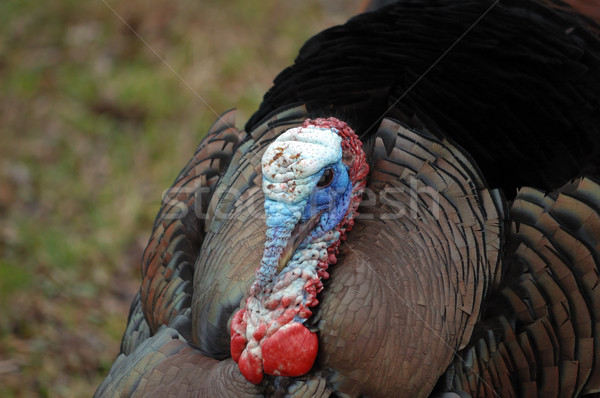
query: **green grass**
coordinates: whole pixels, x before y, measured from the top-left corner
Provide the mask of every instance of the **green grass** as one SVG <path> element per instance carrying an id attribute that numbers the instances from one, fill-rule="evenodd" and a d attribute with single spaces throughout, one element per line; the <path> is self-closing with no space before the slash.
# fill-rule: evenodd
<path id="1" fill-rule="evenodd" d="M 236 106 L 239 126 L 253 113 L 274 76 L 294 58 L 301 43 L 324 28 L 344 21 L 357 10 L 358 1 L 316 1 L 296 2 L 235 0 L 230 2 L 152 1 L 108 2 L 98 1 L 53 0 L 46 2 L 27 0 L 3 0 L 0 4 L 0 397 L 29 397 L 33 396 L 90 397 L 117 355 L 130 300 L 139 286 L 139 261 L 164 189 L 168 188 L 218 114 Z M 121 18 L 140 35 L 134 34 Z"/>

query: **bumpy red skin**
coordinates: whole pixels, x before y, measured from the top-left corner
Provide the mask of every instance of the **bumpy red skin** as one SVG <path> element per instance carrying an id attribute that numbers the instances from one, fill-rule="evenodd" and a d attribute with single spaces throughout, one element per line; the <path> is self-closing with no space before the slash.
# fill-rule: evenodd
<path id="1" fill-rule="evenodd" d="M 316 333 L 312 332 L 303 325 L 296 322 L 291 322 L 281 328 L 274 334 L 270 338 L 266 339 L 262 346 L 263 354 L 263 369 L 266 374 L 292 377 L 301 375 L 307 373 L 312 367 L 316 358 L 318 349 L 318 339 Z"/>
<path id="2" fill-rule="evenodd" d="M 242 309 L 235 314 L 232 320 L 230 331 L 231 339 L 230 347 L 231 355 L 234 361 L 238 362 L 241 355 L 247 345 L 247 341 L 243 335 L 243 331 L 247 328 L 243 319 L 245 313 L 245 309 Z"/>
<path id="3" fill-rule="evenodd" d="M 308 298 L 300 309 L 291 309 L 278 318 L 277 322 L 283 326 L 270 336 L 266 336 L 269 325 L 261 325 L 255 332 L 253 338 L 259 342 L 262 358 L 252 354 L 246 349 L 248 341 L 245 337 L 247 325 L 245 320 L 246 310 L 242 309 L 235 314 L 232 320 L 230 333 L 231 337 L 230 349 L 232 357 L 237 363 L 241 372 L 247 380 L 257 385 L 263 380 L 263 373 L 276 376 L 297 377 L 309 372 L 315 362 L 318 351 L 318 339 L 316 334 L 300 323 L 291 321 L 296 314 L 305 320 L 313 314 L 308 308 L 318 305 L 317 294 L 324 288 L 321 280 L 330 278 L 327 270 L 330 264 L 337 264 L 338 247 L 346 238 L 346 233 L 352 229 L 365 184 L 365 180 L 369 170 L 360 140 L 348 125 L 334 118 L 320 118 L 315 120 L 308 119 L 303 123 L 303 127 L 313 126 L 336 128 L 341 137 L 345 164 L 349 167 L 349 176 L 353 184 L 353 195 L 346 215 L 335 228 L 340 234 L 340 239 L 329 246 L 327 260 L 319 262 L 317 269 L 318 278 L 307 281 L 304 288 Z"/>

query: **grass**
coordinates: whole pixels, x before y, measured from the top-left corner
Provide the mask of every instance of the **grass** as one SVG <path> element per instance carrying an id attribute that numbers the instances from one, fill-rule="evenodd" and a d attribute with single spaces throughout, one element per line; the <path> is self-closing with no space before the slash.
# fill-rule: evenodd
<path id="1" fill-rule="evenodd" d="M 274 76 L 294 58 L 301 43 L 324 28 L 344 21 L 357 10 L 358 1 L 315 1 L 237 0 L 224 3 L 213 0 L 200 2 L 156 0 L 143 2 L 52 0 L 45 2 L 26 0 L 2 0 L 0 10 L 0 397 L 90 397 L 117 355 L 129 304 L 139 285 L 139 261 L 164 191 L 171 183 L 217 115 L 232 107 L 238 108 L 239 127 L 253 113 Z"/>

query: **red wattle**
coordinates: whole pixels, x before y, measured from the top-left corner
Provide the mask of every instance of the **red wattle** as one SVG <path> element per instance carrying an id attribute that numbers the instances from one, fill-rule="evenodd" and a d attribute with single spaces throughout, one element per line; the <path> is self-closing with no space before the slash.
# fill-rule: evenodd
<path id="1" fill-rule="evenodd" d="M 273 375 L 293 377 L 302 375 L 310 371 L 316 358 L 318 349 L 318 339 L 316 334 L 298 322 L 293 322 L 284 326 L 266 340 L 262 346 L 263 366 L 264 372 L 268 374 Z"/>
<path id="2" fill-rule="evenodd" d="M 247 344 L 247 340 L 243 334 L 246 329 L 246 325 L 243 319 L 243 316 L 246 310 L 239 310 L 234 316 L 231 323 L 230 333 L 231 337 L 230 348 L 231 356 L 237 363 Z"/>
<path id="3" fill-rule="evenodd" d="M 254 384 L 258 384 L 262 381 L 263 375 L 262 367 L 261 363 L 260 358 L 254 355 L 249 354 L 248 350 L 244 350 L 241 355 L 239 359 L 238 364 L 240 371 L 245 378 L 250 382 Z"/>
<path id="4" fill-rule="evenodd" d="M 242 336 L 238 334 L 234 334 L 231 339 L 230 346 L 230 350 L 232 358 L 235 362 L 238 362 L 241 355 L 245 348 L 247 344 L 247 340 Z"/>

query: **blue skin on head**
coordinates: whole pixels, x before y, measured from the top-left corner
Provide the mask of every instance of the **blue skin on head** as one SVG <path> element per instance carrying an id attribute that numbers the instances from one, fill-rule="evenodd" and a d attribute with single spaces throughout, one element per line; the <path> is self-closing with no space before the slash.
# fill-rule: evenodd
<path id="1" fill-rule="evenodd" d="M 313 193 L 308 199 L 302 215 L 301 221 L 304 222 L 320 212 L 323 211 L 320 222 L 307 239 L 314 239 L 319 237 L 336 226 L 343 218 L 348 208 L 350 201 L 352 189 L 352 183 L 348 175 L 348 167 L 340 161 L 335 164 L 323 168 L 318 174 L 319 179 L 325 178 L 326 186 L 320 187 L 321 183 L 317 184 Z M 332 177 L 329 182 L 324 174 L 329 169 L 332 173 Z"/>
<path id="2" fill-rule="evenodd" d="M 305 223 L 314 216 L 322 212 L 318 223 L 300 244 L 298 248 L 306 247 L 311 242 L 319 238 L 332 229 L 343 219 L 349 207 L 352 191 L 352 183 L 348 175 L 348 168 L 342 161 L 328 165 L 309 177 L 314 187 L 312 193 L 306 198 L 294 203 L 269 199 L 265 200 L 266 223 L 268 227 L 264 253 L 260 269 L 257 274 L 260 287 L 271 281 L 283 250 L 291 236 L 293 230 L 297 223 Z M 326 171 L 332 178 L 327 178 Z"/>

